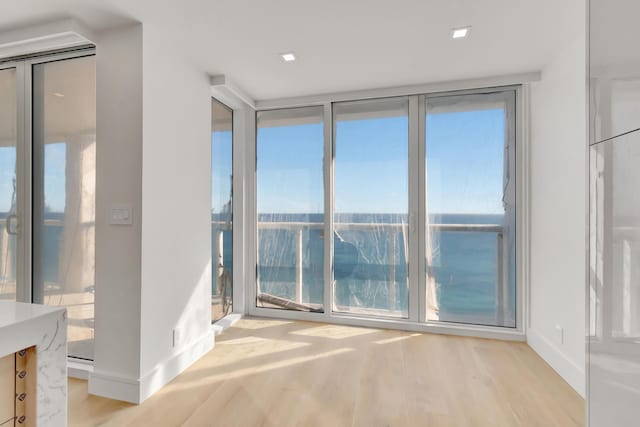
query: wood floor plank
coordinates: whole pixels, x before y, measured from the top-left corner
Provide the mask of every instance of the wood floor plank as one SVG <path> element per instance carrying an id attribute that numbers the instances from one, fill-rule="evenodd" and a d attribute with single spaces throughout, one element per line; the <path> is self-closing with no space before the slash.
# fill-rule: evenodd
<path id="1" fill-rule="evenodd" d="M 538 356 L 525 344 L 481 339 L 353 327 L 294 321 L 245 318 L 217 338 L 215 348 L 151 398 L 137 406 L 89 395 L 85 381 L 69 379 L 69 426 L 126 426 L 143 425 L 166 426 L 388 426 L 584 426 L 584 401 Z"/>

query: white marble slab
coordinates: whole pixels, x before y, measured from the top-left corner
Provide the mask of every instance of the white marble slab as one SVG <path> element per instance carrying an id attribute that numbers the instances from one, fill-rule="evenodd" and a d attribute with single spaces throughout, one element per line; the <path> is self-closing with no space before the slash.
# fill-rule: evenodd
<path id="1" fill-rule="evenodd" d="M 67 426 L 67 327 L 66 308 L 55 308 L 39 305 L 0 301 L 0 357 L 7 355 L 32 346 L 36 346 L 37 360 L 37 426 Z"/>

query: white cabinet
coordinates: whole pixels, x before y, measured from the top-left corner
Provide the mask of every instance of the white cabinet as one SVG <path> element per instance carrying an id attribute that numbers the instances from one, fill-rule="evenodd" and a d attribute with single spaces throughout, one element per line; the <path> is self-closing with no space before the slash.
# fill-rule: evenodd
<path id="1" fill-rule="evenodd" d="M 590 427 L 605 426 L 609 427 L 638 425 L 640 417 L 640 186 L 640 130 L 591 146 L 590 221 L 590 275 L 589 286 L 588 365 L 589 375 L 588 402 Z"/>
<path id="2" fill-rule="evenodd" d="M 591 142 L 597 142 L 640 128 L 640 52 L 637 46 L 640 39 L 640 28 L 637 24 L 637 20 L 640 15 L 640 2 L 633 0 L 590 0 L 590 28 L 589 33 L 591 123 Z"/>

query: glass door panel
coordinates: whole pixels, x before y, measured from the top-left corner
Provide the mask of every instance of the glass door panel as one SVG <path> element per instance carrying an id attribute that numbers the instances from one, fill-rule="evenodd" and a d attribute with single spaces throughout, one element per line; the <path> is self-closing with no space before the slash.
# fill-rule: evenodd
<path id="1" fill-rule="evenodd" d="M 68 307 L 68 352 L 70 356 L 87 359 L 93 359 L 94 292 L 95 272 L 95 193 L 96 171 L 96 105 L 95 56 L 84 57 L 36 64 L 32 66 L 33 196 L 33 302 Z"/>
<path id="2" fill-rule="evenodd" d="M 233 225 L 232 192 L 233 154 L 233 111 L 218 101 L 212 98 L 212 205 L 211 209 L 212 267 L 212 320 L 217 321 L 232 312 L 233 286 Z"/>
<path id="3" fill-rule="evenodd" d="M 495 326 L 515 327 L 516 318 L 515 267 L 516 210 L 515 137 L 515 91 L 507 91 L 498 93 L 426 97 L 425 199 L 426 317 L 428 321 L 440 321 Z"/>
<path id="4" fill-rule="evenodd" d="M 404 318 L 408 317 L 409 290 L 408 271 L 408 189 L 409 179 L 408 162 L 409 139 L 408 98 L 395 98 L 360 102 L 347 102 L 334 104 L 334 133 L 335 141 L 334 164 L 334 189 L 335 199 L 334 222 L 334 281 L 333 302 L 335 311 L 357 314 Z"/>
<path id="5" fill-rule="evenodd" d="M 324 284 L 324 183 L 323 178 L 324 136 L 323 117 L 324 111 L 322 107 L 310 107 L 258 112 L 256 152 L 258 236 L 257 249 L 257 307 L 319 312 L 323 312 Z"/>
<path id="6" fill-rule="evenodd" d="M 16 284 L 17 280 L 17 236 L 18 232 L 17 201 L 17 176 L 16 172 L 17 162 L 17 95 L 16 68 L 0 69 L 0 300 L 16 300 L 17 290 Z"/>

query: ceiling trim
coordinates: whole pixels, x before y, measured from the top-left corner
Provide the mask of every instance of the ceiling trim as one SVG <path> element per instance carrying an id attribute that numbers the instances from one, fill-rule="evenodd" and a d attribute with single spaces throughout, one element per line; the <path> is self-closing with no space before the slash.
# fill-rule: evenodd
<path id="1" fill-rule="evenodd" d="M 253 109 L 255 109 L 255 103 L 254 99 L 241 89 L 225 75 L 210 76 L 211 92 L 212 96 L 232 109 L 242 109 L 248 106 Z"/>
<path id="2" fill-rule="evenodd" d="M 50 51 L 94 44 L 95 36 L 87 27 L 73 19 L 66 19 L 38 25 L 20 28 L 0 33 L 0 60 L 15 57 L 45 52 Z"/>
<path id="3" fill-rule="evenodd" d="M 322 105 L 327 103 L 367 99 L 422 94 L 429 94 L 452 91 L 478 89 L 517 85 L 541 81 L 541 72 L 532 72 L 528 73 L 517 74 L 485 78 L 431 83 L 393 87 L 342 92 L 266 100 L 255 101 L 255 109 L 262 110 L 299 107 L 303 106 Z"/>

